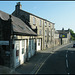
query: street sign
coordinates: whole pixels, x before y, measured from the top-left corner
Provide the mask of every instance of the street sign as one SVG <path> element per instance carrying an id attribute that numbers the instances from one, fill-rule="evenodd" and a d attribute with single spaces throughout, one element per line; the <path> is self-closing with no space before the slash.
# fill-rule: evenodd
<path id="1" fill-rule="evenodd" d="M 59 34 L 59 38 L 67 38 L 67 34 Z"/>

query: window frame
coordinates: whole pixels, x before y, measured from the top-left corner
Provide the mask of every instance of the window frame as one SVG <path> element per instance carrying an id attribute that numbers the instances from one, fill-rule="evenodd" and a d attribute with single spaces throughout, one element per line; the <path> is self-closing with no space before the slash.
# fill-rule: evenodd
<path id="1" fill-rule="evenodd" d="M 41 28 L 42 22 L 42 20 L 40 19 L 39 25 Z"/>
<path id="2" fill-rule="evenodd" d="M 47 26 L 47 22 L 45 20 L 45 26 Z"/>
<path id="3" fill-rule="evenodd" d="M 49 28 L 51 26 L 49 21 Z"/>
<path id="4" fill-rule="evenodd" d="M 33 25 L 37 24 L 36 23 L 36 19 L 37 18 L 33 17 Z"/>
<path id="5" fill-rule="evenodd" d="M 25 44 L 25 40 L 22 40 L 22 54 L 24 54 Z"/>
<path id="6" fill-rule="evenodd" d="M 47 36 L 47 30 L 45 30 L 45 36 Z"/>

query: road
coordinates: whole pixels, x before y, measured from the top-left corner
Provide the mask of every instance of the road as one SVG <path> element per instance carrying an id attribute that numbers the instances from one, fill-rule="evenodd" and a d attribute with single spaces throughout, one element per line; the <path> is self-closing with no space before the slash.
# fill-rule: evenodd
<path id="1" fill-rule="evenodd" d="M 43 64 L 43 66 L 42 64 L 38 70 L 37 70 L 35 74 L 69 74 L 67 75 L 71 74 L 75 74 L 75 48 L 71 48 L 72 46 L 73 45 L 69 45 L 67 46 L 62 48 L 56 51 L 50 56 L 49 57 Z"/>

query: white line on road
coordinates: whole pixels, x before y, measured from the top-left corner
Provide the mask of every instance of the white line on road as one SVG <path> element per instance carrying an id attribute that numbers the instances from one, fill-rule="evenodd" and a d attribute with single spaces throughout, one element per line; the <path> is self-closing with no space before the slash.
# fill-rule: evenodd
<path id="1" fill-rule="evenodd" d="M 42 61 L 42 63 L 38 69 L 35 73 L 36 75 L 38 72 L 47 60 L 51 55 L 49 55 L 44 61 L 43 63 Z"/>
<path id="2" fill-rule="evenodd" d="M 66 65 L 68 69 L 68 60 L 66 58 Z"/>

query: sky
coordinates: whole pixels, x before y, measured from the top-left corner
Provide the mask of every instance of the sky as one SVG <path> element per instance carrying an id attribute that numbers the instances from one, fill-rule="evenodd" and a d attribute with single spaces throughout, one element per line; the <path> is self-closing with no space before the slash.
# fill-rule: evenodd
<path id="1" fill-rule="evenodd" d="M 75 33 L 75 1 L 0 1 L 0 10 L 9 14 L 13 14 L 12 13 L 15 9 L 15 4 L 16 6 L 17 2 L 20 2 L 22 6 L 22 10 L 24 10 L 38 16 L 45 19 L 49 20 L 51 22 L 55 23 L 55 30 L 61 30 L 63 28 L 66 30 L 69 28 L 73 30 Z"/>

